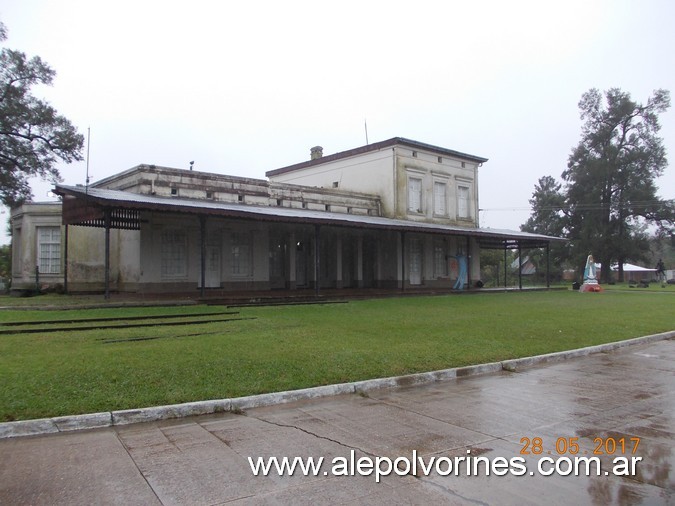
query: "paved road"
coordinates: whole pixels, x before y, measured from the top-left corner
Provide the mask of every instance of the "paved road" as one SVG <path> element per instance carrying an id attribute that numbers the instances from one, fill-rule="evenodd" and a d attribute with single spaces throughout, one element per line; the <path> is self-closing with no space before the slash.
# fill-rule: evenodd
<path id="1" fill-rule="evenodd" d="M 370 392 L 368 396 L 348 395 L 249 410 L 241 415 L 232 413 L 45 436 L 0 440 L 0 504 L 141 504 L 146 505 L 297 504 L 674 504 L 675 496 L 675 341 L 669 340 L 522 370 L 471 377 L 428 385 Z M 317 476 L 253 476 L 247 457 L 324 457 L 326 462 Z M 601 476 L 542 476 L 536 468 L 540 459 L 558 457 L 555 443 L 562 452 L 561 472 L 565 472 L 575 456 L 591 457 L 599 444 L 604 451 L 613 450 L 612 441 L 619 444 L 613 455 L 600 456 Z M 366 473 L 367 457 L 385 472 L 387 459 L 420 457 L 417 471 L 400 459 L 395 470 L 376 483 L 375 476 L 334 476 L 348 470 L 352 457 Z M 486 457 L 492 465 L 490 477 L 479 465 L 480 476 L 467 476 L 465 462 L 455 457 Z M 617 457 L 636 458 L 634 476 L 605 475 Z M 427 475 L 419 468 L 433 457 L 438 465 Z M 460 473 L 449 473 L 448 464 L 459 462 Z M 552 461 L 544 461 L 543 472 L 553 469 Z M 522 457 L 526 471 L 517 465 Z"/>

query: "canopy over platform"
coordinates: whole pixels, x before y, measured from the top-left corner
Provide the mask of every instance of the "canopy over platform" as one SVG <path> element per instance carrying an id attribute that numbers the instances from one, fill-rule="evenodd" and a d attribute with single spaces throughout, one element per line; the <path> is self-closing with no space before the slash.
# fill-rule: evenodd
<path id="1" fill-rule="evenodd" d="M 550 242 L 565 240 L 555 237 L 516 231 L 475 228 L 387 218 L 383 217 L 273 206 L 266 206 L 164 197 L 89 187 L 57 185 L 54 192 L 63 197 L 63 224 L 98 227 L 106 227 L 106 213 L 109 213 L 110 228 L 129 229 L 140 229 L 140 211 L 160 211 L 173 213 L 238 218 L 247 220 L 313 224 L 355 228 L 390 230 L 476 237 L 481 247 L 486 249 L 539 248 L 546 247 Z"/>
<path id="2" fill-rule="evenodd" d="M 267 222 L 310 225 L 314 227 L 317 245 L 319 241 L 319 228 L 324 226 L 348 228 L 352 230 L 395 231 L 401 233 L 401 245 L 405 243 L 406 233 L 423 233 L 466 238 L 468 247 L 469 239 L 474 239 L 481 249 L 517 249 L 546 248 L 548 261 L 549 242 L 564 240 L 559 238 L 525 232 L 478 228 L 391 218 L 361 214 L 343 213 L 272 205 L 260 205 L 151 195 L 91 187 L 57 185 L 54 191 L 62 197 L 62 224 L 104 228 L 106 232 L 106 294 L 109 286 L 109 233 L 110 229 L 140 230 L 144 217 L 144 212 L 156 212 L 195 216 L 199 219 L 201 230 L 201 247 L 202 255 L 201 266 L 202 292 L 204 286 L 206 221 L 211 218 L 227 218 L 255 222 Z M 318 268 L 318 255 L 316 262 Z"/>

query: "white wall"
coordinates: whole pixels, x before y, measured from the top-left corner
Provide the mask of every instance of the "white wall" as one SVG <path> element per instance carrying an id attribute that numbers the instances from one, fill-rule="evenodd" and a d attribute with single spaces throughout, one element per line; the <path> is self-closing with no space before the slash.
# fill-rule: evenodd
<path id="1" fill-rule="evenodd" d="M 477 191 L 477 164 L 436 154 L 398 146 L 396 150 L 396 160 L 395 217 L 401 219 L 448 224 L 470 227 L 477 227 L 478 206 Z M 408 190 L 410 177 L 422 180 L 422 208 L 420 213 L 410 212 L 408 208 Z M 462 219 L 458 216 L 457 195 L 457 189 L 459 185 L 469 186 L 470 190 L 470 219 Z M 446 215 L 438 215 L 434 214 L 434 185 L 436 181 L 446 183 Z"/>
<path id="2" fill-rule="evenodd" d="M 383 208 L 383 216 L 393 216 L 394 159 L 392 147 L 390 147 L 384 149 L 320 164 L 269 177 L 271 181 L 310 186 L 329 188 L 334 188 L 337 182 L 337 189 L 356 192 L 376 194 L 380 196 Z"/>
<path id="3" fill-rule="evenodd" d="M 318 187 L 333 188 L 337 183 L 337 188 L 350 191 L 372 193 L 380 196 L 382 203 L 382 216 L 393 218 L 458 225 L 472 227 L 477 226 L 478 212 L 477 163 L 415 149 L 405 146 L 398 145 L 376 151 L 359 154 L 333 161 L 327 161 L 269 177 L 271 181 Z M 423 208 L 421 213 L 408 213 L 408 179 L 411 174 L 423 181 Z M 433 189 L 434 181 L 447 181 L 446 208 L 446 215 L 438 216 L 434 214 L 433 197 Z M 457 188 L 460 184 L 470 186 L 470 219 L 459 219 L 457 215 Z"/>
<path id="4" fill-rule="evenodd" d="M 61 224 L 61 203 L 27 203 L 12 210 L 11 216 L 13 233 L 12 242 L 12 284 L 13 288 L 35 287 L 35 270 L 38 263 L 37 252 L 37 236 L 36 231 L 37 227 L 60 227 L 62 236 L 61 245 L 61 257 L 62 265 L 60 274 L 41 273 L 40 278 L 40 284 L 63 284 L 63 261 L 64 255 L 63 232 L 64 228 Z"/>

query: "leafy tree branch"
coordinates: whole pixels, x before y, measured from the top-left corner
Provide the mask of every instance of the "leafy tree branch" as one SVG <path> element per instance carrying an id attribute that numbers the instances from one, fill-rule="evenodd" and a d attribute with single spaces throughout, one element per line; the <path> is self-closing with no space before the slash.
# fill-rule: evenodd
<path id="1" fill-rule="evenodd" d="M 36 176 L 57 183 L 61 178 L 57 165 L 62 162 L 68 163 L 81 160 L 84 138 L 68 120 L 47 103 L 31 95 L 31 88 L 37 84 L 52 85 L 56 73 L 37 56 L 29 59 L 25 54 L 19 51 L 3 48 L 0 52 L 0 183 L 0 201 L 10 208 L 32 198 L 28 178 Z M 5 41 L 7 32 L 4 24 L 0 23 L 0 41 Z"/>

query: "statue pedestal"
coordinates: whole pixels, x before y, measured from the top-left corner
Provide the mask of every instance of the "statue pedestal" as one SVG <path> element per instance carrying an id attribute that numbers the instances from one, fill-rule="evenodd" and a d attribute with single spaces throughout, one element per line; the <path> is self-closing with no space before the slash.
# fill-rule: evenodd
<path id="1" fill-rule="evenodd" d="M 579 289 L 579 292 L 602 292 L 603 288 L 596 282 L 598 281 L 590 282 L 587 281 L 583 283 Z"/>

